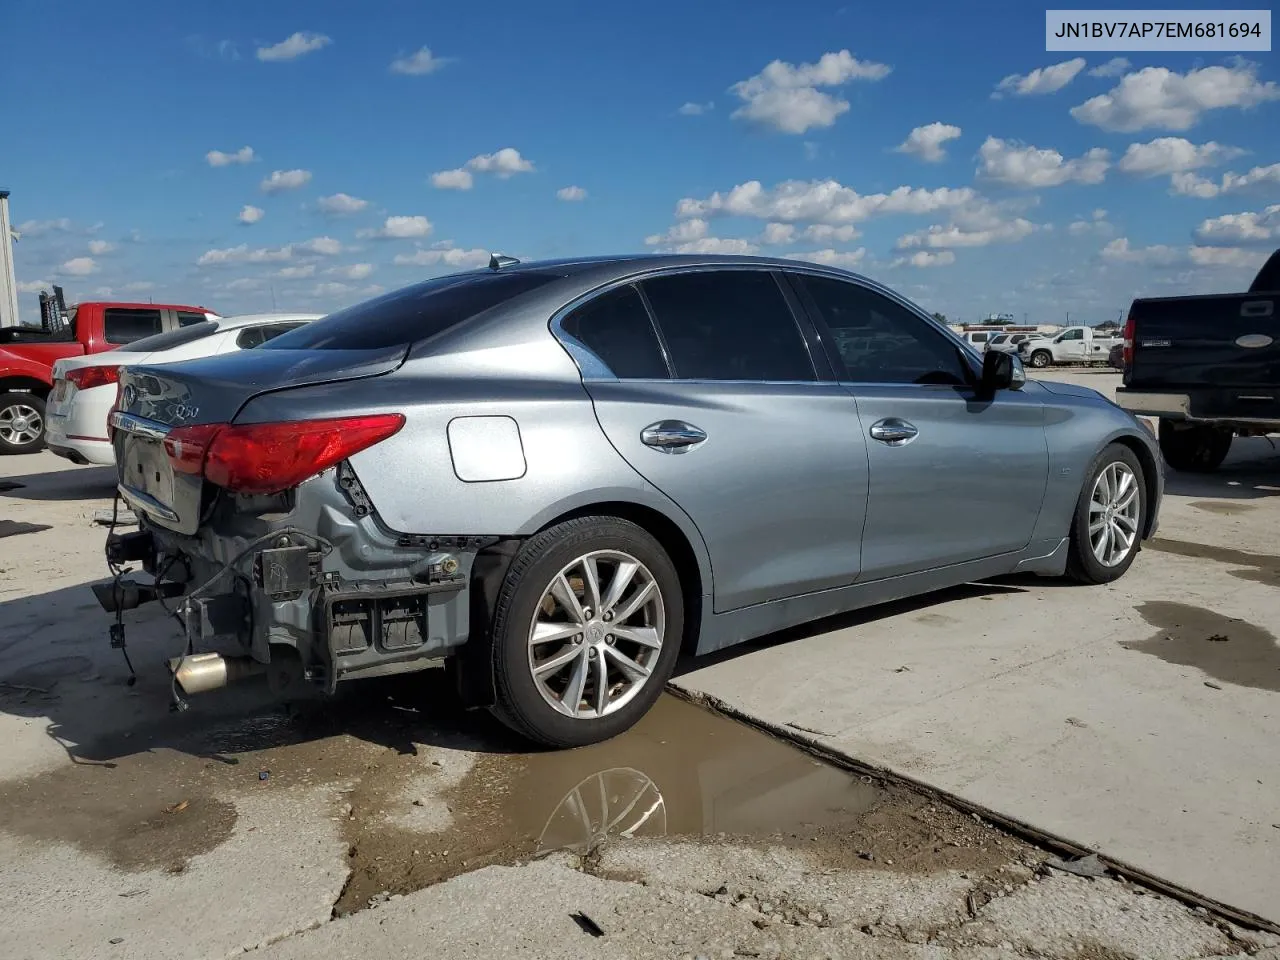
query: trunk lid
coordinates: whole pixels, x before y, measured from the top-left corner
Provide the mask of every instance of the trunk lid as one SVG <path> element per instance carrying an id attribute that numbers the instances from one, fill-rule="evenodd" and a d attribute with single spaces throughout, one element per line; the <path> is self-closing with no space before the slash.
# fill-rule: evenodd
<path id="1" fill-rule="evenodd" d="M 1244 293 L 1240 294 L 1135 300 L 1131 309 L 1134 329 L 1132 362 L 1124 378 L 1127 387 L 1176 388 L 1214 387 L 1230 393 L 1280 394 L 1280 293 Z"/>
<path id="2" fill-rule="evenodd" d="M 164 442 L 173 428 L 230 423 L 248 401 L 266 392 L 380 376 L 399 367 L 408 352 L 406 344 L 373 350 L 249 350 L 179 363 L 122 368 L 119 378 L 118 407 L 113 438 L 120 492 L 132 507 L 160 525 L 187 535 L 197 532 L 206 501 L 214 492 L 199 473 L 186 473 L 175 470 Z"/>

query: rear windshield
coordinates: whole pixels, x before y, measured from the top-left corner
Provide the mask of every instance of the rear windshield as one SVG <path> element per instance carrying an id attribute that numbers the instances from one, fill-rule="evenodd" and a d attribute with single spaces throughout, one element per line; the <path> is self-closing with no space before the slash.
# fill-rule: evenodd
<path id="1" fill-rule="evenodd" d="M 434 336 L 493 307 L 557 279 L 557 275 L 522 271 L 513 273 L 460 274 L 431 279 L 352 306 L 275 338 L 261 346 L 261 350 L 308 349 L 367 350 L 404 345 Z"/>
<path id="2" fill-rule="evenodd" d="M 151 352 L 172 349 L 195 341 L 213 334 L 219 329 L 214 321 L 205 320 L 198 323 L 132 341 L 127 346 L 128 352 Z"/>

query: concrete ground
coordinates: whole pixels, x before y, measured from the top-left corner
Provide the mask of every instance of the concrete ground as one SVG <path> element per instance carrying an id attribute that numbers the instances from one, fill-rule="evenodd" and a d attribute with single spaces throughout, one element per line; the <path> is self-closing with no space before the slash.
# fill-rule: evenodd
<path id="1" fill-rule="evenodd" d="M 1280 650 L 1273 631 L 1280 622 L 1280 455 L 1266 439 L 1238 440 L 1221 472 L 1200 478 L 1170 472 L 1159 532 L 1123 579 L 1108 587 L 1071 587 L 1033 580 L 979 585 L 863 613 L 739 650 L 678 677 L 677 685 L 770 724 L 798 728 L 830 750 L 885 767 L 1099 851 L 1232 906 L 1280 923 Z M 1042 378 L 1082 383 L 1112 395 L 1119 375 L 1102 371 L 1055 372 Z"/>
<path id="2" fill-rule="evenodd" d="M 175 654 L 176 630 L 161 614 L 131 614 L 128 637 L 138 682 L 106 640 L 107 621 L 85 585 L 104 576 L 97 512 L 109 506 L 111 474 L 42 455 L 0 458 L 0 842 L 0 911 L 7 957 L 223 957 L 254 949 L 278 958 L 367 956 L 726 957 L 840 956 L 965 960 L 1016 958 L 1275 956 L 1280 937 L 1252 933 L 1118 879 L 1085 879 L 1044 867 L 1047 854 L 936 802 L 852 779 L 753 732 L 669 699 L 628 736 L 586 751 L 531 756 L 481 715 L 457 713 L 430 678 L 411 688 L 377 683 L 330 707 L 285 717 L 250 689 L 196 702 L 187 714 L 171 714 L 162 658 Z M 1159 542 L 1118 586 L 1088 591 L 1032 582 L 976 587 L 864 614 L 694 666 L 677 683 L 860 760 L 879 763 L 1103 851 L 1234 905 L 1278 920 L 1276 648 L 1266 626 L 1276 622 L 1275 457 L 1264 444 L 1241 445 L 1222 475 L 1190 483 L 1175 476 Z M 635 839 L 620 840 L 589 807 L 596 794 L 611 818 L 623 803 Z M 572 836 L 580 819 L 592 842 L 576 853 L 543 855 Z"/>

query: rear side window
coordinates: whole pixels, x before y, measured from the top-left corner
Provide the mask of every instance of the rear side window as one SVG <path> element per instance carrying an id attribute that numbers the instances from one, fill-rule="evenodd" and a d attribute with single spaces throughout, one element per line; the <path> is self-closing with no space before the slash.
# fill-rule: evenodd
<path id="1" fill-rule="evenodd" d="M 299 322 L 292 323 L 278 323 L 246 327 L 237 334 L 236 345 L 241 349 L 250 349 L 260 346 L 268 341 L 306 324 Z"/>
<path id="2" fill-rule="evenodd" d="M 349 307 L 271 340 L 262 349 L 307 349 L 370 350 L 405 345 L 434 336 L 489 309 L 558 279 L 555 274 L 521 271 L 510 273 L 463 274 L 434 278 Z"/>
<path id="3" fill-rule="evenodd" d="M 667 346 L 677 379 L 770 381 L 812 381 L 817 379 L 808 351 L 789 305 L 772 274 L 765 271 L 723 271 L 690 272 L 642 282 Z"/>
<path id="4" fill-rule="evenodd" d="M 209 319 L 203 313 L 194 313 L 186 311 L 176 311 L 179 327 L 185 327 L 205 322 Z"/>
<path id="5" fill-rule="evenodd" d="M 106 341 L 113 344 L 130 344 L 147 337 L 160 333 L 162 329 L 161 311 L 157 309 L 141 309 L 109 308 L 104 311 L 104 333 Z"/>
<path id="6" fill-rule="evenodd" d="M 970 335 L 973 343 L 986 343 L 990 334 L 984 333 L 975 333 Z"/>
<path id="7" fill-rule="evenodd" d="M 668 371 L 657 337 L 644 304 L 634 286 L 625 286 L 598 297 L 569 315 L 562 322 L 563 331 L 588 347 L 619 379 L 667 379 Z"/>
<path id="8" fill-rule="evenodd" d="M 134 341 L 130 344 L 131 352 L 149 352 L 167 350 L 187 344 L 211 335 L 217 331 L 217 323 L 205 319 L 200 323 L 165 332 Z"/>

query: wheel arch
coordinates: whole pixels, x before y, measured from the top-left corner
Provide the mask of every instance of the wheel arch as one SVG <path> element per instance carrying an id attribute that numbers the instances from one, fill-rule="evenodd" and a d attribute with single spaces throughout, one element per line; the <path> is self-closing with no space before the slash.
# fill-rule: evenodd
<path id="1" fill-rule="evenodd" d="M 18 375 L 16 376 L 0 376 L 0 393 L 4 393 L 16 391 L 29 391 L 45 401 L 52 389 L 50 384 L 37 378 L 26 376 Z"/>
<path id="2" fill-rule="evenodd" d="M 1159 492 L 1158 472 L 1160 467 L 1158 460 L 1148 444 L 1144 443 L 1141 438 L 1130 434 L 1122 433 L 1112 438 L 1107 445 L 1114 443 L 1125 447 L 1134 453 L 1142 467 L 1144 488 L 1148 505 L 1145 518 L 1142 539 L 1147 539 L 1153 531 L 1156 520 L 1156 502 Z"/>

